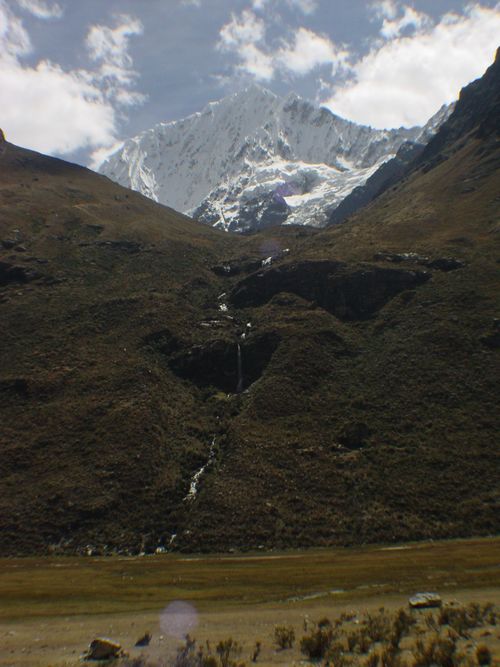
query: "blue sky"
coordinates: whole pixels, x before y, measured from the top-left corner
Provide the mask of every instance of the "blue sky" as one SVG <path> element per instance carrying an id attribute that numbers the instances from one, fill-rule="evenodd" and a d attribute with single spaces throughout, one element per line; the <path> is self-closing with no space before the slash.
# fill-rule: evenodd
<path id="1" fill-rule="evenodd" d="M 11 142 L 93 166 L 123 140 L 161 121 L 175 120 L 202 109 L 207 103 L 256 82 L 282 95 L 294 91 L 350 119 L 377 127 L 423 124 L 442 104 L 455 100 L 461 87 L 480 75 L 492 61 L 500 38 L 500 3 L 496 1 L 464 2 L 453 0 L 375 0 L 369 3 L 353 0 L 56 0 L 0 0 L 0 125 Z"/>

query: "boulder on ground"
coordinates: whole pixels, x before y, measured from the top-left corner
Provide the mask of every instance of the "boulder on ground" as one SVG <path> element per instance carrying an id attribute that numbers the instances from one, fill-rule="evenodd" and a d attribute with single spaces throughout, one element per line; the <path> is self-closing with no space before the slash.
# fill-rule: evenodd
<path id="1" fill-rule="evenodd" d="M 85 660 L 108 660 L 118 658 L 122 653 L 122 649 L 121 645 L 106 638 L 95 638 L 90 644 L 87 652 L 84 657 Z"/>
<path id="2" fill-rule="evenodd" d="M 431 592 L 427 592 L 423 593 L 419 593 L 415 595 L 409 599 L 409 606 L 414 609 L 432 608 L 441 607 L 442 603 L 442 600 L 439 594 Z"/>

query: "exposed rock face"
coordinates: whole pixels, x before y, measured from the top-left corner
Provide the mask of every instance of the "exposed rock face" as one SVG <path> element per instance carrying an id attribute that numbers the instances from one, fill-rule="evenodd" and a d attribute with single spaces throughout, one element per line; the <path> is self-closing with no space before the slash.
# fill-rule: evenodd
<path id="1" fill-rule="evenodd" d="M 440 257 L 432 259 L 414 252 L 399 253 L 379 252 L 373 258 L 378 261 L 385 261 L 398 264 L 403 263 L 412 263 L 438 270 L 447 272 L 463 268 L 467 264 L 463 261 L 453 257 Z"/>
<path id="2" fill-rule="evenodd" d="M 204 345 L 196 345 L 173 356 L 168 363 L 174 373 L 201 386 L 213 386 L 227 393 L 234 393 L 245 389 L 252 384 L 262 375 L 279 343 L 279 338 L 276 334 L 268 333 L 253 335 L 239 343 L 240 349 L 242 370 L 241 385 L 238 370 L 238 343 L 225 340 L 213 340 Z"/>
<path id="3" fill-rule="evenodd" d="M 36 279 L 39 275 L 36 271 L 28 269 L 25 267 L 15 265 L 4 262 L 0 262 L 0 286 L 4 286 L 13 283 L 25 283 Z"/>
<path id="4" fill-rule="evenodd" d="M 461 90 L 460 96 L 453 112 L 447 121 L 442 125 L 437 133 L 429 142 L 421 155 L 417 160 L 417 164 L 428 163 L 431 167 L 439 163 L 438 156 L 449 148 L 459 139 L 474 131 L 477 138 L 482 139 L 493 139 L 500 134 L 500 47 L 497 51 L 495 61 L 488 69 L 484 75 Z"/>
<path id="5" fill-rule="evenodd" d="M 262 259 L 255 259 L 246 257 L 230 260 L 212 267 L 212 271 L 218 276 L 229 277 L 237 275 L 241 273 L 247 273 L 255 271 L 262 267 Z"/>
<path id="6" fill-rule="evenodd" d="M 442 600 L 439 594 L 431 592 L 426 592 L 424 593 L 419 593 L 409 599 L 409 606 L 414 609 L 420 609 L 441 607 L 442 603 Z"/>
<path id="7" fill-rule="evenodd" d="M 405 142 L 398 151 L 396 156 L 381 165 L 374 174 L 367 179 L 366 183 L 355 188 L 333 211 L 329 219 L 329 225 L 339 224 L 401 180 L 408 172 L 411 164 L 422 152 L 424 147 L 421 143 Z"/>
<path id="8" fill-rule="evenodd" d="M 238 218 L 234 217 L 224 224 L 227 231 L 252 232 L 284 223 L 291 213 L 291 209 L 286 202 L 285 198 L 277 193 L 272 192 L 249 199 L 241 204 L 238 211 Z M 215 205 L 207 198 L 192 214 L 194 218 L 213 226 L 221 226 L 221 220 L 220 205 Z"/>
<path id="9" fill-rule="evenodd" d="M 421 285 L 430 278 L 430 274 L 423 271 L 413 271 L 398 269 L 388 269 L 376 267 L 350 268 L 339 262 L 327 260 L 323 261 L 309 261 L 285 265 L 265 271 L 253 274 L 238 283 L 232 292 L 230 299 L 233 305 L 237 307 L 257 306 L 267 302 L 278 292 L 292 292 L 303 298 L 316 303 L 342 320 L 357 320 L 369 317 L 400 292 Z"/>
<path id="10" fill-rule="evenodd" d="M 121 645 L 106 638 L 97 638 L 92 641 L 84 658 L 87 661 L 94 661 L 109 660 L 117 658 L 122 654 L 122 649 Z"/>

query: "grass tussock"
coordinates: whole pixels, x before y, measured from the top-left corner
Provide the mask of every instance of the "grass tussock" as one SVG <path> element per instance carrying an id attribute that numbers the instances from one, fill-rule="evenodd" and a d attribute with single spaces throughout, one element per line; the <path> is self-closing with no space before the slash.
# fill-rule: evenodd
<path id="1" fill-rule="evenodd" d="M 125 657 L 113 664 L 117 667 L 241 667 L 253 663 L 271 664 L 284 649 L 291 651 L 286 664 L 313 664 L 322 667 L 488 667 L 500 664 L 495 653 L 498 647 L 496 628 L 497 610 L 492 603 L 461 605 L 453 603 L 432 611 L 399 609 L 393 612 L 382 608 L 375 612 L 343 614 L 334 620 L 324 617 L 315 622 L 306 617 L 304 624 L 304 634 L 295 647 L 296 634 L 293 625 L 276 625 L 267 642 L 256 641 L 246 647 L 231 637 L 217 642 L 199 642 L 188 635 L 174 658 L 151 662 L 146 653 L 136 657 Z M 466 636 L 457 630 L 467 626 Z"/>
<path id="2" fill-rule="evenodd" d="M 274 631 L 274 637 L 275 643 L 281 650 L 292 648 L 295 641 L 295 632 L 292 626 L 286 625 L 276 625 Z"/>
<path id="3" fill-rule="evenodd" d="M 497 625 L 497 613 L 492 603 L 482 604 L 472 603 L 467 606 L 449 605 L 430 613 L 401 609 L 391 613 L 382 608 L 377 613 L 366 613 L 358 619 L 354 617 L 337 619 L 333 623 L 325 619 L 315 625 L 300 641 L 301 652 L 311 661 L 322 665 L 374 667 L 478 667 L 495 664 L 491 648 L 485 644 L 475 645 L 475 638 L 480 628 Z M 481 634 L 482 638 L 493 633 Z"/>

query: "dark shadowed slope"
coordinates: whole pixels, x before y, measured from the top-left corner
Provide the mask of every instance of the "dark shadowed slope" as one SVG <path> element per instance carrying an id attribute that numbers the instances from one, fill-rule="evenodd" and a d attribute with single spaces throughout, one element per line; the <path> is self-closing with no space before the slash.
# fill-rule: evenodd
<path id="1" fill-rule="evenodd" d="M 91 542 L 141 546 L 141 535 L 170 529 L 170 515 L 188 488 L 190 472 L 205 450 L 203 404 L 195 405 L 190 391 L 164 371 L 151 352 L 152 341 L 167 329 L 181 338 L 185 330 L 196 337 L 200 307 L 216 298 L 215 277 L 209 267 L 215 262 L 216 250 L 228 242 L 227 235 L 219 234 L 85 169 L 6 144 L 0 160 L 0 311 L 1 474 L 0 517 L 2 550 L 36 551 L 61 542 L 70 548 Z"/>

